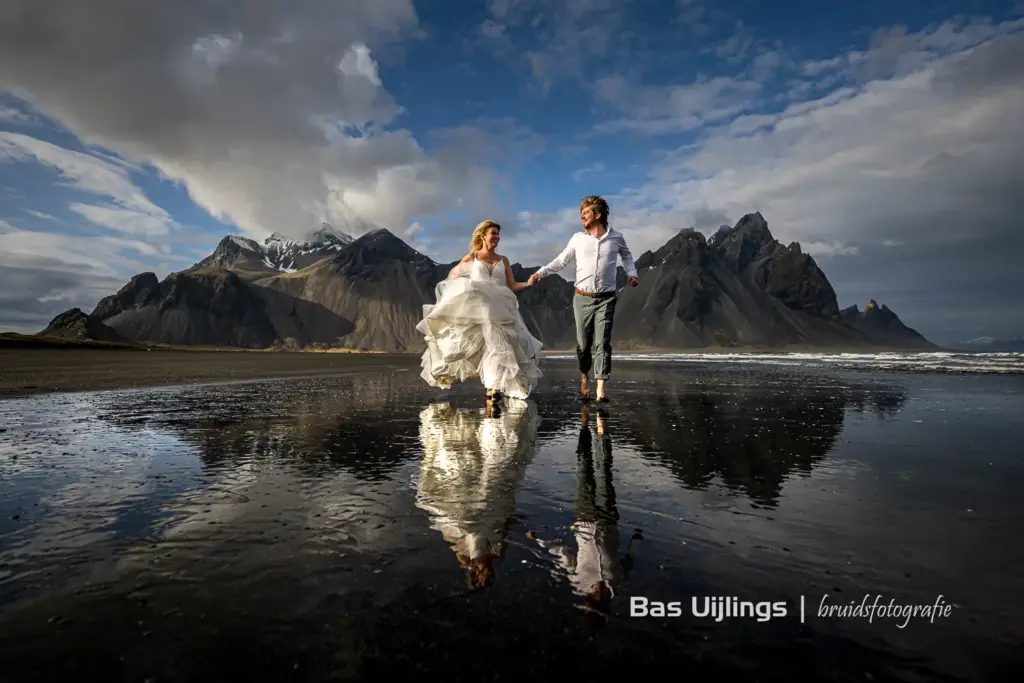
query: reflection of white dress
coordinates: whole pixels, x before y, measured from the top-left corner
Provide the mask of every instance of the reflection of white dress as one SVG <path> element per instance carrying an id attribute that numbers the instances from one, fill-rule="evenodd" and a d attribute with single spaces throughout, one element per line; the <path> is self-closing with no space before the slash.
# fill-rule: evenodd
<path id="1" fill-rule="evenodd" d="M 504 550 L 506 525 L 516 508 L 516 493 L 534 453 L 539 420 L 536 408 L 532 403 L 513 400 L 498 418 L 486 418 L 481 411 L 457 410 L 446 403 L 433 404 L 422 411 L 420 433 L 424 451 L 416 504 L 430 515 L 432 528 L 440 532 L 457 553 L 473 560 L 485 555 L 500 556 Z"/>
<path id="2" fill-rule="evenodd" d="M 485 386 L 514 398 L 526 398 L 537 385 L 542 375 L 537 361 L 542 345 L 529 331 L 521 316 L 516 294 L 507 287 L 504 264 L 500 261 L 492 266 L 474 258 L 471 262 L 457 264 L 446 279 L 439 283 L 436 289 L 436 304 L 423 306 L 424 317 L 416 329 L 424 335 L 427 347 L 421 359 L 422 377 L 432 386 L 448 389 L 453 383 L 479 377 Z"/>

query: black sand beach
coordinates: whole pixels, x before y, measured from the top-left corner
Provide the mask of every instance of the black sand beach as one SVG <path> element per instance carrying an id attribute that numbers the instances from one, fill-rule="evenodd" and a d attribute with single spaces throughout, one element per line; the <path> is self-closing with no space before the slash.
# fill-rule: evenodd
<path id="1" fill-rule="evenodd" d="M 168 681 L 371 680 L 537 680 L 659 675 L 701 680 L 733 673 L 759 681 L 992 681 L 1011 680 L 1024 663 L 1018 644 L 1024 639 L 1024 510 L 1018 501 L 1023 483 L 1024 387 L 1019 376 L 979 376 L 774 366 L 770 364 L 619 362 L 610 406 L 586 410 L 572 400 L 575 378 L 571 361 L 544 360 L 544 386 L 527 402 L 508 401 L 499 415 L 485 414 L 479 385 L 437 392 L 419 380 L 416 359 L 326 354 L 243 354 L 146 370 L 146 353 L 105 357 L 89 350 L 26 388 L 36 363 L 5 364 L 0 402 L 0 669 L 4 682 L 95 679 Z M 714 597 L 784 604 L 784 616 L 695 617 L 691 601 Z M 682 603 L 680 617 L 631 617 L 630 598 Z M 823 612 L 852 604 L 893 609 L 897 614 L 854 617 Z M 168 386 L 219 378 L 231 383 Z M 254 372 L 282 373 L 258 382 Z M 604 571 L 606 589 L 591 590 Z"/>
<path id="2" fill-rule="evenodd" d="M 136 388 L 208 382 L 319 376 L 382 368 L 415 366 L 420 361 L 415 356 L 399 354 L 364 353 L 301 353 L 242 351 L 113 350 L 100 348 L 64 349 L 0 349 L 0 397 L 55 392 Z"/>

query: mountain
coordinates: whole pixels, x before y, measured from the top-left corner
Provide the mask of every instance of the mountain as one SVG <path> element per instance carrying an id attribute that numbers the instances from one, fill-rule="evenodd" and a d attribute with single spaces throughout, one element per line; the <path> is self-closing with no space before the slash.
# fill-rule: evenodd
<path id="1" fill-rule="evenodd" d="M 73 308 L 56 316 L 46 328 L 38 334 L 42 336 L 77 341 L 99 341 L 120 344 L 129 343 L 129 340 L 123 337 L 104 323 L 99 319 L 84 312 L 78 308 Z"/>
<path id="2" fill-rule="evenodd" d="M 320 227 L 309 234 L 305 240 L 294 240 L 275 233 L 265 239 L 262 245 L 250 238 L 237 236 L 225 236 L 211 255 L 195 265 L 199 268 L 217 268 L 230 270 L 249 280 L 282 272 L 287 273 L 296 272 L 341 251 L 353 241 L 352 237 L 323 222 Z"/>
<path id="3" fill-rule="evenodd" d="M 915 330 L 906 327 L 892 311 L 886 305 L 879 306 L 874 299 L 870 299 L 862 313 L 855 304 L 841 311 L 842 320 L 865 335 L 869 340 L 880 345 L 899 346 L 921 349 L 934 346 Z"/>
<path id="4" fill-rule="evenodd" d="M 980 337 L 964 341 L 949 345 L 952 349 L 965 351 L 988 352 L 1024 352 L 1024 337 L 1019 336 L 1017 337 L 1000 338 L 988 337 Z"/>
<path id="5" fill-rule="evenodd" d="M 425 306 L 434 302 L 435 288 L 455 264 L 434 262 L 385 229 L 372 230 L 355 240 L 324 225 L 302 242 L 273 235 L 262 244 L 240 236 L 226 236 L 208 258 L 161 281 L 152 273 L 138 274 L 117 293 L 102 299 L 83 325 L 100 324 L 129 341 L 144 343 L 298 349 L 323 346 L 419 353 L 425 347 L 416 327 Z M 773 238 L 761 213 L 745 215 L 734 227 L 724 226 L 709 240 L 691 228 L 681 231 L 660 248 L 636 258 L 640 287 L 627 287 L 625 273 L 619 268 L 620 301 L 617 307 L 613 339 L 618 348 L 788 347 L 933 348 L 924 338 L 901 323 L 893 311 L 872 303 L 863 314 L 853 307 L 840 311 L 834 290 L 814 259 L 794 243 L 784 246 Z M 550 350 L 575 346 L 571 283 L 555 275 L 518 295 L 525 324 Z M 516 280 L 526 280 L 537 269 L 512 264 Z"/>
<path id="6" fill-rule="evenodd" d="M 387 230 L 376 230 L 354 241 L 346 249 L 299 272 L 262 279 L 255 284 L 299 301 L 315 301 L 349 323 L 350 327 L 337 337 L 337 343 L 347 347 L 396 351 L 422 350 L 422 335 L 414 328 L 422 317 L 423 306 L 434 303 L 436 284 L 446 277 L 455 263 L 439 264 L 413 249 Z M 571 286 L 563 280 L 551 278 L 520 297 L 525 322 L 536 336 L 565 346 L 574 336 L 571 307 L 565 308 L 570 299 Z M 518 264 L 513 269 L 524 280 L 534 271 L 524 271 Z M 298 346 L 305 345 L 297 329 L 292 336 Z"/>
<path id="7" fill-rule="evenodd" d="M 839 347 L 888 346 L 927 348 L 931 344 L 922 338 L 915 343 L 908 342 L 916 333 L 903 327 L 894 314 L 891 326 L 880 329 L 868 326 L 866 330 L 843 319 L 834 290 L 818 264 L 794 242 L 786 247 L 773 238 L 761 213 L 746 214 L 734 227 L 722 226 L 709 241 L 693 228 L 682 230 L 660 249 L 642 254 L 636 261 L 640 285 L 636 288 L 627 287 L 625 272 L 619 267 L 618 284 L 621 290 L 612 342 L 624 348 L 766 347 L 807 346 Z"/>

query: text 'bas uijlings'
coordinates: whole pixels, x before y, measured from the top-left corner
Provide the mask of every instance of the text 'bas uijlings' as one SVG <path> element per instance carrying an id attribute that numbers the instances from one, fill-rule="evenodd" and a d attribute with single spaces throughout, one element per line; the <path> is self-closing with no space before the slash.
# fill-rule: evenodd
<path id="1" fill-rule="evenodd" d="M 764 601 L 760 602 L 742 601 L 735 597 L 693 597 L 690 612 L 694 617 L 709 618 L 717 622 L 732 618 L 754 618 L 758 621 L 765 622 L 771 619 L 784 617 L 789 613 L 785 602 L 774 602 Z M 644 597 L 630 597 L 630 617 L 679 617 L 683 615 L 683 603 L 651 601 Z"/>

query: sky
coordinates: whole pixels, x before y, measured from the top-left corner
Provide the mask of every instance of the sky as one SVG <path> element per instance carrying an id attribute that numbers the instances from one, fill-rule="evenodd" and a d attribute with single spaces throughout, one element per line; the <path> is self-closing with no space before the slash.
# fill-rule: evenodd
<path id="1" fill-rule="evenodd" d="M 262 239 L 275 232 L 300 239 L 325 221 L 355 236 L 383 226 L 440 263 L 465 255 L 472 228 L 487 217 L 503 224 L 501 251 L 526 266 L 541 265 L 555 257 L 579 225 L 578 204 L 586 194 L 603 194 L 611 204 L 611 225 L 623 233 L 636 256 L 659 247 L 680 230 L 693 227 L 707 235 L 758 210 L 782 244 L 798 241 L 826 273 L 843 307 L 875 299 L 935 343 L 1024 334 L 1024 224 L 1024 0 L 940 2 L 881 0 L 842 3 L 681 0 L 294 0 L 284 4 L 257 0 L 51 0 L 44 11 L 35 0 L 6 0 L 0 9 L 0 329 L 34 332 L 74 305 L 87 311 L 138 272 L 153 271 L 161 278 L 201 261 L 227 233 Z"/>

